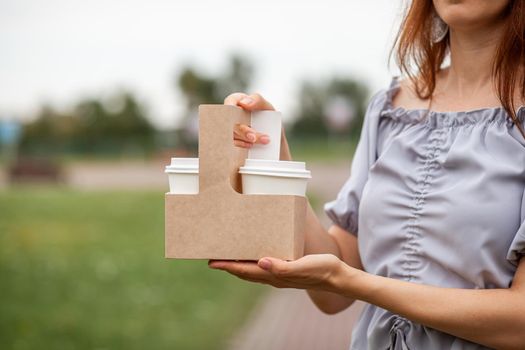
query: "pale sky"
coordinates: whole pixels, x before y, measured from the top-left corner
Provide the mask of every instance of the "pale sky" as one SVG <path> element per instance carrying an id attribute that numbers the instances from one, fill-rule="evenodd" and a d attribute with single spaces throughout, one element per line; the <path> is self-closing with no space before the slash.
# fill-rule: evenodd
<path id="1" fill-rule="evenodd" d="M 386 87 L 396 70 L 387 68 L 388 53 L 401 16 L 402 0 L 317 0 L 309 1 L 283 0 L 245 1 L 235 0 L 170 0 L 0 0 L 0 118 L 29 118 L 45 102 L 61 108 L 68 108 L 82 97 L 104 97 L 122 87 L 129 89 L 145 102 L 153 122 L 160 127 L 174 127 L 183 110 L 182 101 L 174 88 L 175 75 L 185 64 L 192 64 L 200 70 L 214 74 L 224 68 L 230 53 L 240 52 L 252 59 L 257 69 L 251 90 L 262 94 L 288 117 L 293 111 L 299 83 L 303 80 L 317 80 L 339 75 L 350 75 L 366 80 L 373 91 Z"/>

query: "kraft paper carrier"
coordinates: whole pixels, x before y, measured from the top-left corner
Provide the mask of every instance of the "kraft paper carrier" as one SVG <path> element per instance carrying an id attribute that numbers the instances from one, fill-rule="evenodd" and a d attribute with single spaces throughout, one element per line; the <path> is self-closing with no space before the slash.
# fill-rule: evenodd
<path id="1" fill-rule="evenodd" d="M 256 260 L 268 255 L 287 260 L 297 259 L 303 256 L 306 207 L 306 198 L 301 196 L 287 195 L 242 195 L 241 177 L 238 172 L 239 167 L 243 165 L 248 153 L 246 149 L 233 146 L 233 129 L 235 124 L 240 123 L 250 125 L 250 114 L 239 107 L 223 105 L 200 105 L 199 110 L 199 193 L 193 195 L 165 194 L 165 258 L 194 259 Z"/>

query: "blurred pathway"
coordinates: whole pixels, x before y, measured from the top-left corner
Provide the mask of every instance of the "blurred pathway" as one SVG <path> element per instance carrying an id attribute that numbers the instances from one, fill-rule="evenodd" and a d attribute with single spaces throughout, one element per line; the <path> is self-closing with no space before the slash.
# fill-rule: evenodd
<path id="1" fill-rule="evenodd" d="M 168 180 L 164 171 L 165 163 L 160 161 L 156 162 L 124 161 L 117 161 L 112 163 L 108 162 L 84 162 L 75 163 L 67 169 L 67 173 L 68 183 L 71 187 L 84 190 L 142 190 L 147 189 L 168 191 Z"/>
<path id="2" fill-rule="evenodd" d="M 115 162 L 84 162 L 75 163 L 67 168 L 67 182 L 71 187 L 87 190 L 116 189 L 128 190 L 137 189 L 168 189 L 168 181 L 164 170 L 165 162 L 157 162 L 117 161 Z M 308 169 L 312 171 L 312 178 L 308 184 L 308 190 L 315 194 L 320 200 L 329 200 L 334 196 L 349 175 L 350 161 L 343 161 L 335 163 L 328 163 L 312 162 L 307 164 Z"/>
<path id="3" fill-rule="evenodd" d="M 252 310 L 252 316 L 231 342 L 230 350 L 347 350 L 349 347 L 352 329 L 363 306 L 362 302 L 357 302 L 345 311 L 335 315 L 324 315 L 312 304 L 305 291 L 290 289 L 271 290 L 271 292 Z"/>
<path id="4" fill-rule="evenodd" d="M 150 161 L 146 162 L 125 160 L 121 161 L 117 161 L 112 162 L 108 161 L 88 161 L 84 162 L 78 161 L 64 166 L 66 185 L 74 189 L 89 190 L 164 190 L 168 188 L 168 180 L 164 173 L 164 162 L 158 161 Z M 4 167 L 0 167 L 0 189 L 8 187 L 6 172 L 7 171 Z"/>
<path id="5" fill-rule="evenodd" d="M 141 190 L 145 189 L 160 190 L 164 191 L 168 189 L 168 181 L 164 169 L 167 162 L 159 161 L 142 162 L 138 161 L 120 161 L 108 162 L 76 162 L 66 166 L 66 172 L 67 184 L 73 188 L 85 190 L 131 190 L 136 189 Z M 335 163 L 329 163 L 311 162 L 306 165 L 312 172 L 312 178 L 307 188 L 321 200 L 327 200 L 334 196 L 348 175 L 350 164 L 349 160 Z M 0 187 L 7 186 L 5 168 L 0 166 Z"/>

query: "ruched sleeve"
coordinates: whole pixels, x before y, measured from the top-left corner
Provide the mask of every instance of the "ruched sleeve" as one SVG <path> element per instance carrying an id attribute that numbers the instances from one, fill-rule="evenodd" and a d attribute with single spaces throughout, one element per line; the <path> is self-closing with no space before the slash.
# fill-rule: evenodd
<path id="1" fill-rule="evenodd" d="M 382 91 L 373 96 L 368 106 L 364 119 L 359 141 L 351 165 L 351 174 L 340 190 L 335 200 L 328 202 L 324 205 L 324 211 L 334 224 L 355 235 L 358 235 L 358 225 L 359 205 L 364 186 L 368 179 L 368 173 L 371 166 L 377 158 L 377 134 L 379 118 L 381 111 L 384 107 L 386 99 L 386 91 Z"/>
<path id="2" fill-rule="evenodd" d="M 522 198 L 521 209 L 521 225 L 518 230 L 512 242 L 507 254 L 507 260 L 514 265 L 518 266 L 517 265 L 521 257 L 525 255 L 525 191 Z"/>

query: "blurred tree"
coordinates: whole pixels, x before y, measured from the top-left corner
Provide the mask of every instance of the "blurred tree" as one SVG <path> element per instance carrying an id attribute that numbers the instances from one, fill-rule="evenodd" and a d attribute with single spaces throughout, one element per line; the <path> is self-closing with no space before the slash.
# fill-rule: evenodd
<path id="1" fill-rule="evenodd" d="M 186 100 L 187 109 L 193 109 L 204 103 L 219 103 L 219 97 L 217 93 L 217 82 L 215 79 L 206 77 L 198 73 L 192 67 L 186 67 L 182 72 L 178 80 L 178 86 L 181 90 Z"/>
<path id="2" fill-rule="evenodd" d="M 208 103 L 221 103 L 228 94 L 238 91 L 245 91 L 249 85 L 253 72 L 253 67 L 249 60 L 238 54 L 235 54 L 230 57 L 229 66 L 225 69 L 225 73 L 217 77 L 208 77 L 197 72 L 191 67 L 185 67 L 180 75 L 177 79 L 177 86 L 183 94 L 186 100 L 187 108 L 192 109 L 198 107 L 199 104 Z"/>
<path id="3" fill-rule="evenodd" d="M 290 134 L 294 137 L 305 137 L 326 138 L 329 136 L 351 137 L 358 136 L 366 108 L 366 100 L 369 92 L 366 85 L 356 80 L 349 78 L 335 78 L 323 83 L 315 83 L 307 81 L 303 83 L 300 89 L 298 101 L 298 108 L 295 119 L 290 128 Z"/>
<path id="4" fill-rule="evenodd" d="M 303 82 L 299 93 L 297 114 L 289 129 L 292 137 L 310 137 L 314 136 L 319 137 L 326 137 L 328 134 L 328 129 L 324 119 L 323 118 L 323 111 L 327 93 L 325 87 L 317 85 L 311 82 Z"/>
<path id="5" fill-rule="evenodd" d="M 115 104 L 121 107 L 109 114 L 107 129 L 107 133 L 113 136 L 121 146 L 123 151 L 129 153 L 148 152 L 152 150 L 155 130 L 147 118 L 143 108 L 134 97 L 134 96 L 127 92 L 124 92 L 114 97 L 116 99 Z"/>
<path id="6" fill-rule="evenodd" d="M 368 86 L 361 82 L 350 78 L 344 79 L 333 79 L 328 86 L 329 102 L 333 102 L 335 99 L 340 101 L 340 106 L 339 111 L 335 110 L 330 111 L 328 104 L 325 110 L 325 117 L 330 120 L 332 116 L 341 121 L 341 109 L 347 108 L 349 116 L 346 123 L 332 123 L 331 131 L 336 134 L 344 135 L 349 135 L 352 137 L 359 137 L 368 102 L 369 90 Z"/>
<path id="7" fill-rule="evenodd" d="M 223 77 L 219 77 L 218 91 L 218 99 L 221 104 L 226 96 L 234 92 L 246 92 L 246 91 L 250 84 L 254 73 L 254 69 L 252 63 L 247 59 L 238 54 L 233 54 L 230 59 L 229 65 Z"/>
<path id="8" fill-rule="evenodd" d="M 61 113 L 55 110 L 50 105 L 44 105 L 41 109 L 34 121 L 24 124 L 19 148 L 20 154 L 24 155 L 28 154 L 37 155 L 46 155 L 64 152 L 70 142 L 76 137 L 78 128 L 78 121 L 73 118 L 70 114 Z"/>
<path id="9" fill-rule="evenodd" d="M 111 143 L 107 136 L 107 127 L 109 116 L 101 101 L 94 99 L 86 99 L 78 103 L 74 109 L 74 114 L 79 122 L 78 135 L 79 137 L 73 142 L 72 147 L 73 151 L 81 153 L 102 153 L 104 149 L 106 153 L 108 148 L 103 145 L 106 143 Z"/>
<path id="10" fill-rule="evenodd" d="M 149 153 L 153 147 L 155 129 L 147 118 L 143 108 L 133 95 L 127 92 L 121 92 L 113 95 L 107 102 L 92 98 L 80 101 L 70 113 L 59 112 L 48 106 L 44 106 L 34 120 L 25 124 L 20 145 L 21 154 L 32 155 L 55 155 L 64 153 L 81 154 L 121 154 L 125 153 L 142 154 Z"/>
<path id="11" fill-rule="evenodd" d="M 192 149 L 195 153 L 197 149 L 198 133 L 198 106 L 201 104 L 218 104 L 223 103 L 224 98 L 231 93 L 239 91 L 245 91 L 249 86 L 254 70 L 250 61 L 246 58 L 238 54 L 235 54 L 230 57 L 229 63 L 223 74 L 216 77 L 210 77 L 199 73 L 193 68 L 188 66 L 184 68 L 176 80 L 176 85 L 182 93 L 186 102 L 186 106 L 182 120 L 183 128 L 180 130 L 179 139 L 182 143 L 181 147 Z"/>

